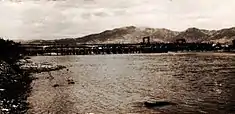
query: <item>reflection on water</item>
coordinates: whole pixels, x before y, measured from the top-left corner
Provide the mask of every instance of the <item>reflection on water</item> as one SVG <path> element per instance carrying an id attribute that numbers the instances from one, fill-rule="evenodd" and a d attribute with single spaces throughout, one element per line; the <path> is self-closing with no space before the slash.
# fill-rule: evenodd
<path id="1" fill-rule="evenodd" d="M 235 65 L 235 56 L 230 54 L 220 54 L 192 53 L 190 54 L 159 54 L 127 55 L 111 55 L 79 56 L 44 57 L 33 57 L 32 59 L 36 61 L 49 61 L 68 66 L 70 73 L 65 75 L 71 76 L 75 82 L 75 85 L 66 89 L 70 89 L 70 96 L 66 99 L 73 99 L 73 106 L 69 107 L 72 112 L 83 113 L 87 112 L 100 113 L 215 113 L 235 113 Z M 165 100 L 177 103 L 177 105 L 158 108 L 147 109 L 140 104 L 145 101 L 151 101 L 155 100 Z M 65 77 L 64 73 L 58 73 L 57 77 Z"/>

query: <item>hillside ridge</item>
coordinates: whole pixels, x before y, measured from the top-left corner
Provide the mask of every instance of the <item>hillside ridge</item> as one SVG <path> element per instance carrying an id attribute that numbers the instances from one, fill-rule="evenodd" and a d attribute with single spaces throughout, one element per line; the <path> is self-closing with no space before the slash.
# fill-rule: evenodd
<path id="1" fill-rule="evenodd" d="M 235 38 L 235 27 L 222 29 L 220 30 L 210 30 L 195 28 L 196 27 L 189 28 L 184 31 L 174 31 L 164 28 L 157 28 L 141 27 L 131 26 L 127 26 L 125 27 L 117 28 L 110 30 L 106 30 L 102 32 L 88 35 L 82 37 L 72 38 L 68 38 L 52 40 L 36 40 L 28 42 L 29 43 L 61 43 L 65 44 L 78 43 L 126 43 L 138 43 L 142 42 L 142 38 L 148 36 L 151 38 L 150 42 L 173 42 L 177 39 L 186 39 L 187 42 L 211 42 L 226 43 L 228 44 L 232 42 Z"/>

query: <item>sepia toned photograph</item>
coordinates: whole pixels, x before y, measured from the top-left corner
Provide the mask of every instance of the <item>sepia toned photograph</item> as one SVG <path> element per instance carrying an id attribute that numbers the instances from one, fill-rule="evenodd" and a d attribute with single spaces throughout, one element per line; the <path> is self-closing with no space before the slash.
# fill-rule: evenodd
<path id="1" fill-rule="evenodd" d="M 0 114 L 235 114 L 235 0 L 0 0 Z"/>

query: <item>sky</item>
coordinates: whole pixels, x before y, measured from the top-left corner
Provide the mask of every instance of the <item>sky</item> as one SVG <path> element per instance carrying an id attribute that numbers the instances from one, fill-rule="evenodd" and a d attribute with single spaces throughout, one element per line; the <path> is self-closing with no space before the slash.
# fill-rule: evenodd
<path id="1" fill-rule="evenodd" d="M 125 26 L 149 27 L 156 28 L 165 28 L 177 31 L 182 31 L 190 27 L 194 27 L 206 29 L 216 29 L 227 28 L 235 26 L 235 0 L 0 0 L 0 36 L 9 39 L 21 39 L 25 40 L 40 39 L 47 39 L 45 40 L 72 37 L 79 37 L 94 33 L 98 33 L 108 29 L 112 29 Z"/>

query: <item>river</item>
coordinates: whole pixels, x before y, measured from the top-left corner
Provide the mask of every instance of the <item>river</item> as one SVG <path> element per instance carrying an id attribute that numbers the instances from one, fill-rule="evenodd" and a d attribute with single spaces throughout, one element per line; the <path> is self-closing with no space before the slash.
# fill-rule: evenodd
<path id="1" fill-rule="evenodd" d="M 101 55 L 67 56 L 38 56 L 32 57 L 32 60 L 38 62 L 50 62 L 61 65 L 64 65 L 68 68 L 58 71 L 54 71 L 47 73 L 39 73 L 34 75 L 37 79 L 32 82 L 32 91 L 28 100 L 31 109 L 27 112 L 42 114 L 40 113 L 63 114 L 80 114 L 91 113 L 98 114 L 103 113 L 107 114 L 122 113 L 135 113 L 139 114 L 146 113 L 166 114 L 179 113 L 197 113 L 224 114 L 235 113 L 235 54 L 221 53 L 165 53 L 163 54 L 135 54 L 113 55 Z M 142 103 L 146 101 L 167 101 L 175 103 L 177 104 L 161 107 L 146 108 Z M 76 84 L 68 84 L 68 79 L 73 80 Z M 53 87 L 56 83 L 59 87 Z"/>

